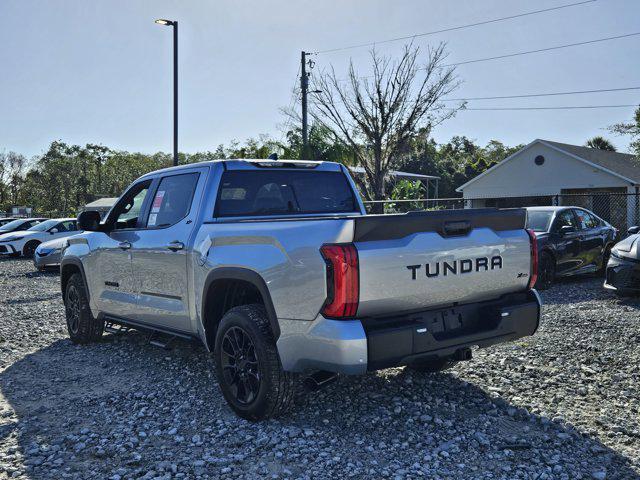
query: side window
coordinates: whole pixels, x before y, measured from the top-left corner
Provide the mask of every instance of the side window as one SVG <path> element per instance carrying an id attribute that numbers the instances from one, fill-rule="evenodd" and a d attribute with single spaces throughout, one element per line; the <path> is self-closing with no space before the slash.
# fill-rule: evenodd
<path id="1" fill-rule="evenodd" d="M 198 173 L 189 173 L 164 177 L 160 182 L 154 196 L 146 226 L 150 228 L 159 227 L 167 227 L 175 224 L 185 217 L 189 213 L 199 175 Z"/>
<path id="2" fill-rule="evenodd" d="M 577 210 L 576 212 L 582 229 L 589 229 L 596 228 L 599 222 L 593 215 L 586 211 L 582 210 Z"/>
<path id="3" fill-rule="evenodd" d="M 75 231 L 77 230 L 76 223 L 75 221 L 71 220 L 67 221 L 65 221 L 60 223 L 57 227 L 59 232 L 68 232 Z"/>
<path id="4" fill-rule="evenodd" d="M 571 210 L 565 210 L 561 212 L 556 216 L 554 231 L 560 231 L 561 228 L 565 226 L 571 226 L 577 229 L 578 225 L 576 222 L 574 214 Z"/>
<path id="5" fill-rule="evenodd" d="M 118 230 L 122 229 L 135 228 L 137 224 L 141 209 L 152 181 L 148 180 L 133 186 L 127 193 L 118 203 L 110 216 L 110 222 L 113 222 L 114 229 Z"/>

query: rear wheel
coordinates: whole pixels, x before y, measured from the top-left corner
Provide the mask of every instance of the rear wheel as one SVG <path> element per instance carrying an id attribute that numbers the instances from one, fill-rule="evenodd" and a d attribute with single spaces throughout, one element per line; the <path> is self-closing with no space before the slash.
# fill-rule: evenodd
<path id="1" fill-rule="evenodd" d="M 458 363 L 458 362 L 449 358 L 437 358 L 413 363 L 408 365 L 407 368 L 418 372 L 425 373 L 434 373 L 450 369 Z"/>
<path id="2" fill-rule="evenodd" d="M 41 242 L 35 241 L 29 241 L 23 248 L 23 256 L 28 257 L 33 257 L 34 254 L 36 249 L 40 243 Z"/>
<path id="3" fill-rule="evenodd" d="M 539 266 L 538 277 L 535 286 L 536 289 L 540 290 L 544 290 L 550 287 L 553 282 L 555 278 L 556 270 L 556 265 L 555 261 L 551 255 L 547 252 L 543 252 L 540 257 Z"/>
<path id="4" fill-rule="evenodd" d="M 602 277 L 606 276 L 606 271 L 607 267 L 611 254 L 611 246 L 606 246 L 604 252 L 603 251 L 602 264 L 599 273 Z"/>
<path id="5" fill-rule="evenodd" d="M 74 343 L 83 344 L 98 341 L 102 335 L 104 328 L 104 322 L 94 318 L 90 310 L 88 299 L 83 279 L 79 273 L 75 273 L 69 279 L 66 286 L 64 299 L 67 327 L 70 338 Z"/>
<path id="6" fill-rule="evenodd" d="M 216 373 L 222 393 L 232 409 L 237 415 L 247 420 L 256 421 L 278 416 L 287 411 L 293 404 L 296 392 L 296 374 L 283 371 L 267 315 L 263 305 L 252 304 L 232 308 L 224 315 L 217 330 L 214 354 L 216 362 Z"/>

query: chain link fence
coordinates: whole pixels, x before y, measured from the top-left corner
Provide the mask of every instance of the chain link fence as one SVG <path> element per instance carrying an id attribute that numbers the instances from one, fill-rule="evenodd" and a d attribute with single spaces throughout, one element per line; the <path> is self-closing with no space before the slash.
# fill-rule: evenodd
<path id="1" fill-rule="evenodd" d="M 632 193 L 596 193 L 592 194 L 574 193 L 562 193 L 564 194 L 542 196 L 503 197 L 481 198 L 451 198 L 372 201 L 364 202 L 368 212 L 380 211 L 380 204 L 386 213 L 403 213 L 411 211 L 420 211 L 494 207 L 499 208 L 509 208 L 539 206 L 570 206 L 581 207 L 591 211 L 621 231 L 626 232 L 629 227 L 640 224 L 640 194 Z"/>

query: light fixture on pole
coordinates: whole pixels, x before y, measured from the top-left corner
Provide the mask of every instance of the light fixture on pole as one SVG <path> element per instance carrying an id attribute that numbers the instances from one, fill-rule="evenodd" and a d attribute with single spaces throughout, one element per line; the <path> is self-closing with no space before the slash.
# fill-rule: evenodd
<path id="1" fill-rule="evenodd" d="M 158 19 L 154 22 L 160 25 L 173 27 L 173 78 L 174 82 L 173 89 L 173 109 L 174 107 L 173 118 L 174 122 L 173 129 L 173 164 L 178 166 L 178 23 L 179 22 L 165 19 Z"/>

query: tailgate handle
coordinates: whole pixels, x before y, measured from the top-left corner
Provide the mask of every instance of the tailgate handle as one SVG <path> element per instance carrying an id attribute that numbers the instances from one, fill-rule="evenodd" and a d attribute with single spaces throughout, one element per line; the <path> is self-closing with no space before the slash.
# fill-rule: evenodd
<path id="1" fill-rule="evenodd" d="M 443 232 L 444 236 L 460 236 L 465 235 L 469 233 L 471 229 L 471 221 L 450 221 L 444 223 L 443 228 Z"/>

